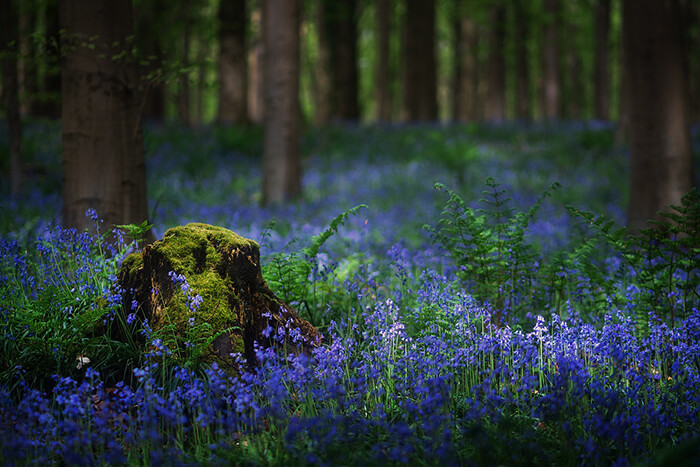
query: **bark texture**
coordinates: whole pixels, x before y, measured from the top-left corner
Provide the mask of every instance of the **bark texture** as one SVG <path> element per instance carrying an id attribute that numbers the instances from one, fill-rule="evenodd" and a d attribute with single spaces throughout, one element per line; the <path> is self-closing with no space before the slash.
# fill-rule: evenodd
<path id="1" fill-rule="evenodd" d="M 94 227 L 94 222 L 85 215 L 89 208 L 96 210 L 108 230 L 115 224 L 142 223 L 147 217 L 146 182 L 141 124 L 139 116 L 140 99 L 138 93 L 138 85 L 128 38 L 133 35 L 133 14 L 130 0 L 67 0 L 60 3 L 61 25 L 65 32 L 63 46 L 66 51 L 62 63 L 62 157 L 63 197 L 63 225 L 81 230 Z"/>
<path id="2" fill-rule="evenodd" d="M 281 202 L 297 196 L 301 190 L 301 169 L 299 139 L 299 127 L 300 109 L 298 92 L 299 88 L 299 21 L 300 5 L 298 0 L 266 0 L 263 31 L 265 38 L 265 108 L 264 131 L 263 172 L 263 204 Z"/>

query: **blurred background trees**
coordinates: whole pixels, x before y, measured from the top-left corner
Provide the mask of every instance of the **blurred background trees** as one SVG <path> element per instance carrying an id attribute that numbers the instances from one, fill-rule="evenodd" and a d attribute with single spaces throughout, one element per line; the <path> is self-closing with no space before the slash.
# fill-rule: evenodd
<path id="1" fill-rule="evenodd" d="M 624 0 L 300 0 L 297 27 L 299 35 L 298 85 L 295 98 L 299 101 L 298 123 L 300 127 L 341 122 L 440 121 L 476 122 L 590 120 L 617 122 L 620 141 L 630 142 L 630 132 L 641 131 L 629 120 L 642 93 L 635 83 L 655 67 L 667 65 L 623 55 L 646 53 L 628 43 L 624 48 L 623 25 L 633 8 L 623 9 Z M 264 124 L 265 111 L 265 20 L 267 0 L 134 0 L 134 47 L 140 115 L 144 120 L 172 120 L 193 126 L 216 122 L 224 124 Z M 61 62 L 57 0 L 3 0 L 3 18 L 2 117 L 9 120 L 60 117 L 61 101 L 59 66 Z M 664 25 L 678 33 L 678 40 L 658 42 L 665 56 L 669 47 L 677 49 L 685 99 L 689 122 L 700 119 L 700 0 L 657 0 L 663 7 L 678 10 Z M 668 86 L 667 81 L 654 80 L 652 86 Z"/>
<path id="2" fill-rule="evenodd" d="M 443 120 L 502 120 L 583 119 L 618 120 L 621 112 L 622 0 L 301 0 L 300 24 L 300 87 L 301 117 L 304 124 L 324 124 L 332 121 Z M 146 92 L 141 112 L 146 118 L 179 120 L 192 126 L 212 122 L 261 123 L 262 44 L 261 11 L 263 0 L 134 0 L 134 30 L 141 69 L 140 81 Z M 3 15 L 7 30 L 15 29 L 20 114 L 24 117 L 60 118 L 60 96 L 58 0 L 1 0 L 17 10 L 12 17 Z M 696 0 L 672 0 L 682 11 L 677 27 L 683 38 L 683 53 L 688 76 L 697 77 L 700 69 L 700 2 Z M 688 79 L 693 120 L 700 116 L 700 79 Z"/>

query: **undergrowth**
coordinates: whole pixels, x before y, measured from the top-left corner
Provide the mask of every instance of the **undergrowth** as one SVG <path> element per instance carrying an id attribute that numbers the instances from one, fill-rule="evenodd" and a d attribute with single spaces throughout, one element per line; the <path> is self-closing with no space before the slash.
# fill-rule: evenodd
<path id="1" fill-rule="evenodd" d="M 650 311 L 673 327 L 678 320 L 687 317 L 700 303 L 700 196 L 695 188 L 684 197 L 680 206 L 670 206 L 671 212 L 660 213 L 664 219 L 635 235 L 629 235 L 625 227 L 615 227 L 614 221 L 571 207 L 566 208 L 573 217 L 581 219 L 598 233 L 548 257 L 544 256 L 536 240 L 528 237 L 527 228 L 545 199 L 561 186 L 553 183 L 526 212 L 513 209 L 511 197 L 492 178 L 488 178 L 480 203 L 486 207 L 473 209 L 455 192 L 439 183 L 434 187 L 450 195 L 435 227 L 426 225 L 433 239 L 447 250 L 457 269 L 457 275 L 463 287 L 485 306 L 493 307 L 495 326 L 527 317 L 530 310 L 542 310 L 549 306 L 552 311 L 561 316 L 572 313 L 585 316 L 594 321 L 617 306 L 633 311 L 640 334 L 646 332 Z M 606 270 L 605 260 L 611 254 L 623 263 L 615 265 L 613 271 Z M 601 251 L 600 236 L 607 248 Z"/>

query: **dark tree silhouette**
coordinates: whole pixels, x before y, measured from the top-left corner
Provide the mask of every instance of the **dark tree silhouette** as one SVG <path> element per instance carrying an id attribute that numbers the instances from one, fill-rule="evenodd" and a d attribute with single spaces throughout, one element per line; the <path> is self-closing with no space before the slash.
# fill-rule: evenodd
<path id="1" fill-rule="evenodd" d="M 648 219 L 657 218 L 657 211 L 667 211 L 670 204 L 679 205 L 681 198 L 691 189 L 693 181 L 693 168 L 689 128 L 688 85 L 682 50 L 682 35 L 680 25 L 680 8 L 677 0 L 623 0 L 623 32 L 625 85 L 629 86 L 627 108 L 629 116 L 630 172 L 630 190 L 628 212 L 628 224 L 634 231 L 647 226 Z"/>

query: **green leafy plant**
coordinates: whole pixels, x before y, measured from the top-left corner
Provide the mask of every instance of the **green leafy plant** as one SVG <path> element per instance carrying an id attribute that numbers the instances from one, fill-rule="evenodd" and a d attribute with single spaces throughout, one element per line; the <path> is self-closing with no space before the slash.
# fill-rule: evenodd
<path id="1" fill-rule="evenodd" d="M 436 228 L 429 225 L 424 226 L 431 234 L 434 241 L 444 246 L 448 251 L 458 269 L 457 273 L 462 282 L 471 286 L 476 297 L 483 302 L 490 302 L 496 311 L 495 320 L 499 324 L 505 310 L 514 311 L 518 306 L 519 296 L 532 281 L 532 270 L 531 265 L 537 254 L 533 246 L 525 241 L 525 233 L 531 220 L 539 209 L 544 199 L 561 185 L 555 183 L 545 190 L 533 206 L 526 212 L 516 211 L 512 206 L 512 200 L 494 179 L 489 177 L 486 181 L 487 190 L 483 191 L 482 204 L 486 205 L 486 209 L 472 209 L 458 194 L 441 184 L 436 184 L 435 188 L 448 194 L 449 198 L 442 212 Z"/>
<path id="2" fill-rule="evenodd" d="M 596 216 L 589 212 L 581 211 L 569 206 L 568 210 L 572 215 L 581 219 L 600 234 L 603 239 L 615 250 L 633 272 L 632 277 L 626 278 L 630 287 L 639 287 L 639 292 L 633 295 L 637 325 L 643 333 L 648 325 L 648 312 L 652 311 L 659 317 L 667 320 L 672 327 L 679 318 L 687 317 L 692 309 L 700 305 L 700 222 L 700 193 L 694 188 L 682 198 L 680 206 L 671 205 L 669 212 L 659 213 L 662 219 L 651 222 L 654 226 L 641 230 L 637 235 L 630 235 L 625 227 L 616 227 L 613 221 L 608 220 L 603 216 Z M 624 269 L 618 273 L 619 280 L 623 280 Z"/>
<path id="3" fill-rule="evenodd" d="M 135 346 L 110 339 L 108 329 L 112 326 L 125 326 L 125 336 L 134 331 L 118 319 L 117 307 L 121 307 L 119 296 L 113 293 L 111 279 L 116 273 L 120 260 L 131 245 L 121 244 L 116 255 L 105 255 L 101 243 L 104 238 L 69 230 L 53 229 L 48 237 L 38 239 L 34 245 L 23 250 L 16 246 L 13 252 L 0 256 L 0 275 L 7 280 L 0 281 L 0 314 L 4 323 L 4 331 L 0 336 L 0 351 L 3 356 L 0 366 L 0 383 L 16 393 L 23 385 L 38 389 L 46 389 L 55 384 L 52 375 L 79 377 L 87 366 L 98 368 L 106 379 L 121 379 L 129 375 L 124 375 L 125 362 L 134 362 L 140 358 Z"/>
<path id="4" fill-rule="evenodd" d="M 361 204 L 345 211 L 334 218 L 323 232 L 313 237 L 309 246 L 291 254 L 277 253 L 270 256 L 262 266 L 263 274 L 269 286 L 282 300 L 295 306 L 302 315 L 318 328 L 322 328 L 328 325 L 331 319 L 326 313 L 327 304 L 347 304 L 349 297 L 333 284 L 331 271 L 327 270 L 332 266 L 319 262 L 319 252 L 328 239 L 332 237 L 350 216 L 355 214 L 368 206 Z"/>
<path id="5" fill-rule="evenodd" d="M 133 241 L 140 242 L 144 241 L 149 231 L 152 229 L 153 225 L 144 220 L 141 224 L 115 225 L 115 227 L 123 230 L 128 238 Z"/>

